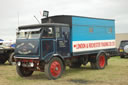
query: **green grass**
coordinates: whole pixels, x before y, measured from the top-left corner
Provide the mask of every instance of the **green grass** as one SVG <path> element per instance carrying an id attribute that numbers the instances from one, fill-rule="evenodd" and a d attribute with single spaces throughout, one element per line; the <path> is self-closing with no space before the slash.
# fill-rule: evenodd
<path id="1" fill-rule="evenodd" d="M 88 65 L 86 67 L 82 66 L 81 68 L 77 69 L 71 69 L 68 67 L 67 67 L 65 72 L 62 76 L 62 77 L 56 80 L 49 80 L 45 77 L 44 73 L 40 72 L 34 72 L 34 74 L 30 77 L 26 78 L 22 78 L 18 76 L 16 72 L 16 68 L 14 64 L 14 66 L 7 65 L 9 64 L 4 65 L 0 65 L 0 85 L 128 85 L 128 58 L 122 59 L 121 60 L 119 56 L 115 57 L 113 57 L 108 60 L 108 66 L 106 66 L 106 68 L 102 70 L 94 70 L 90 68 L 90 64 L 86 64 Z"/>

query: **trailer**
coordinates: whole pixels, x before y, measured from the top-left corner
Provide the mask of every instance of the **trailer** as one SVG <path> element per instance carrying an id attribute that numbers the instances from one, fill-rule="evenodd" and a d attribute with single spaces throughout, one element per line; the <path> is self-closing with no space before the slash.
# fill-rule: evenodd
<path id="1" fill-rule="evenodd" d="M 111 55 L 112 52 L 115 51 L 116 47 L 115 38 L 115 20 L 111 19 L 94 18 L 88 17 L 75 16 L 65 15 L 59 15 L 57 16 L 53 16 L 41 19 L 42 23 L 40 24 L 20 26 L 18 29 L 17 36 L 15 52 L 15 59 L 17 64 L 16 69 L 17 69 L 17 73 L 22 77 L 26 77 L 31 76 L 34 71 L 38 71 L 45 72 L 45 74 L 48 78 L 49 79 L 56 79 L 60 77 L 63 73 L 65 69 L 66 65 L 72 68 L 78 68 L 82 65 L 86 65 L 89 61 L 91 63 L 91 67 L 94 69 L 103 69 L 106 67 L 108 60 Z"/>

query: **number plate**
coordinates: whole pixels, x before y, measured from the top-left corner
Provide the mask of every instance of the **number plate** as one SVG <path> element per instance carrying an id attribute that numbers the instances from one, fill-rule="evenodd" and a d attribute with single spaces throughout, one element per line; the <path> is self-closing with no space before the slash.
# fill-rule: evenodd
<path id="1" fill-rule="evenodd" d="M 120 52 L 123 52 L 122 48 L 121 50 L 120 48 Z"/>

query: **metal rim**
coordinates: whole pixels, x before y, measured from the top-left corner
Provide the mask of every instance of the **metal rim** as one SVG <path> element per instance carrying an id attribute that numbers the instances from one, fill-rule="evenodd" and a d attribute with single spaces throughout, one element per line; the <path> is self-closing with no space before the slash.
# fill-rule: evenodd
<path id="1" fill-rule="evenodd" d="M 101 68 L 103 68 L 105 64 L 105 55 L 104 57 L 103 55 L 99 57 L 99 64 Z"/>
<path id="2" fill-rule="evenodd" d="M 53 61 L 51 64 L 50 69 L 51 75 L 55 77 L 59 76 L 61 72 L 61 64 L 57 61 Z"/>

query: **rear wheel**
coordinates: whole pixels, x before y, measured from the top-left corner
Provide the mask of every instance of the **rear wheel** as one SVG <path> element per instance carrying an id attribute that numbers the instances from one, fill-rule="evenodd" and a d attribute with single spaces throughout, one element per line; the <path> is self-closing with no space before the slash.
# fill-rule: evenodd
<path id="1" fill-rule="evenodd" d="M 103 54 L 102 53 L 99 57 L 98 61 L 98 65 L 96 66 L 100 69 L 103 69 L 105 67 L 106 63 L 105 55 Z"/>
<path id="2" fill-rule="evenodd" d="M 24 77 L 28 77 L 32 75 L 33 71 L 32 71 L 28 68 L 20 66 L 16 66 L 16 69 L 19 76 Z"/>
<path id="3" fill-rule="evenodd" d="M 50 63 L 45 64 L 45 70 L 44 68 L 45 74 L 48 78 L 49 79 L 56 79 L 60 77 L 61 77 L 62 74 L 64 70 L 64 66 L 62 60 L 60 58 L 56 57 L 52 58 L 49 62 Z"/>
<path id="4" fill-rule="evenodd" d="M 103 53 L 101 53 L 98 57 L 97 55 L 96 62 L 91 62 L 91 67 L 94 69 L 104 69 L 107 64 L 107 59 L 105 54 Z"/>

